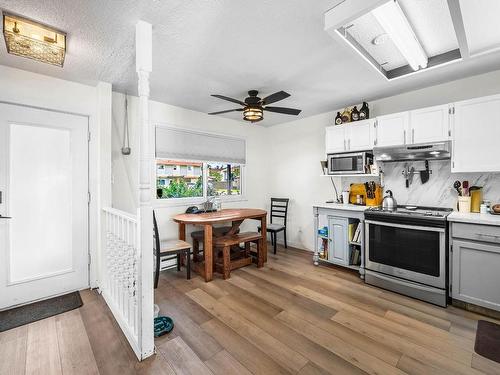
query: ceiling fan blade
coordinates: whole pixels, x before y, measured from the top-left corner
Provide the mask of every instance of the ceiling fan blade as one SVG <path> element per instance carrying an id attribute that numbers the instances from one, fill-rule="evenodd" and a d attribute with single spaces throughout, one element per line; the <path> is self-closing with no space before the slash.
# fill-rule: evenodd
<path id="1" fill-rule="evenodd" d="M 243 108 L 237 108 L 239 109 L 235 109 L 220 111 L 216 112 L 208 113 L 210 115 L 214 115 L 226 113 L 238 111 L 243 111 Z"/>
<path id="2" fill-rule="evenodd" d="M 302 110 L 289 108 L 279 107 L 268 107 L 270 106 L 262 108 L 267 111 L 272 112 L 290 115 L 298 115 L 302 112 L 300 111 Z"/>
<path id="3" fill-rule="evenodd" d="M 221 95 L 212 94 L 211 96 L 221 99 L 229 101 L 234 103 L 239 104 L 243 106 L 245 106 L 247 105 L 243 102 L 237 99 L 235 99 Z"/>
<path id="4" fill-rule="evenodd" d="M 262 100 L 263 105 L 266 105 L 274 103 L 282 100 L 289 97 L 291 95 L 284 91 L 280 91 L 270 95 L 263 99 Z"/>

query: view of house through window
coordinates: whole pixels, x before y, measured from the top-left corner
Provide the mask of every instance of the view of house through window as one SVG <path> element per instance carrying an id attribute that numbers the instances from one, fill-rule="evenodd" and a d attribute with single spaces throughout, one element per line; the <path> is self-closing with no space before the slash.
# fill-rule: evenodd
<path id="1" fill-rule="evenodd" d="M 200 197 L 204 197 L 203 182 L 203 163 L 185 161 L 163 160 L 157 160 L 156 166 L 157 174 L 157 197 L 162 199 L 175 198 Z"/>
<path id="2" fill-rule="evenodd" d="M 241 165 L 228 163 L 218 163 L 210 162 L 206 163 L 198 162 L 173 160 L 157 159 L 156 163 L 157 199 L 188 198 L 192 198 L 235 195 L 241 195 Z M 207 178 L 203 179 L 206 172 Z"/>

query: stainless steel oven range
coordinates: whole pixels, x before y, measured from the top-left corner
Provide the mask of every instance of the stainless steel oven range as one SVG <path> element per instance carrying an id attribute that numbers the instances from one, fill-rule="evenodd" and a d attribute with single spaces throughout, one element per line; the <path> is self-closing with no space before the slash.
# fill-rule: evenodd
<path id="1" fill-rule="evenodd" d="M 447 303 L 447 290 L 448 232 L 447 217 L 451 209 L 428 207 L 410 207 L 399 206 L 393 211 L 385 211 L 380 208 L 375 208 L 365 211 L 365 264 L 366 270 L 365 281 L 369 284 L 377 286 L 445 307 Z"/>

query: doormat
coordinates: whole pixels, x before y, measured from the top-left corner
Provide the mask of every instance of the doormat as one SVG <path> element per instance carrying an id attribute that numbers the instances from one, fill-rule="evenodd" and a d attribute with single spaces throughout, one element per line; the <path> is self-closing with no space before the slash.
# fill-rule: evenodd
<path id="1" fill-rule="evenodd" d="M 56 315 L 81 307 L 83 303 L 81 298 L 79 292 L 75 292 L 33 303 L 3 311 L 0 311 L 0 332 L 4 331 L 27 324 Z"/>
<path id="2" fill-rule="evenodd" d="M 500 363 L 500 325 L 488 321 L 480 320 L 478 322 L 474 349 L 476 353 L 480 355 L 496 362 Z"/>

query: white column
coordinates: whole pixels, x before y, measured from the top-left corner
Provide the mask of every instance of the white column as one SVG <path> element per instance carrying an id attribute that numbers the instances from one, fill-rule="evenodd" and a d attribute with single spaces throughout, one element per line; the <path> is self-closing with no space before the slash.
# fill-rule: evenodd
<path id="1" fill-rule="evenodd" d="M 152 198 L 151 173 L 153 166 L 153 149 L 150 141 L 152 132 L 152 125 L 149 120 L 149 75 L 152 70 L 152 25 L 143 21 L 139 21 L 136 26 L 136 69 L 138 76 L 140 139 L 139 175 L 139 185 L 138 189 L 139 203 L 138 217 L 140 222 L 139 235 L 141 258 L 139 274 L 139 287 L 141 300 L 137 302 L 141 304 L 139 342 L 141 347 L 142 359 L 146 358 L 154 353 L 153 318 L 153 245 L 152 230 L 153 226 L 152 215 Z"/>

